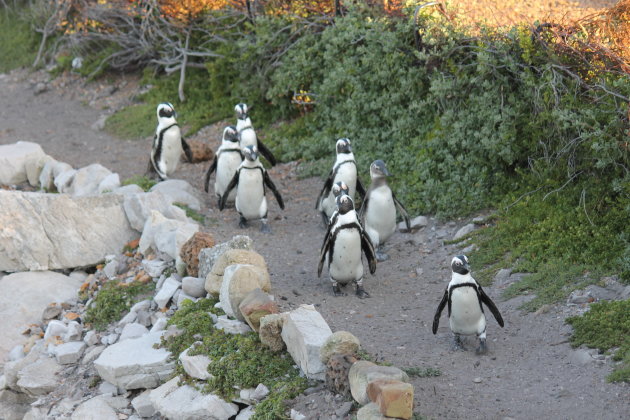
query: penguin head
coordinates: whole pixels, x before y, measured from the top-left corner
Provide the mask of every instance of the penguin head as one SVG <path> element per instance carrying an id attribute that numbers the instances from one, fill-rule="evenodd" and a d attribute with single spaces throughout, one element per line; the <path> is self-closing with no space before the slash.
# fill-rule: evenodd
<path id="1" fill-rule="evenodd" d="M 339 213 L 339 214 L 343 215 L 354 209 L 354 204 L 352 199 L 349 195 L 345 194 L 341 194 L 336 198 L 336 202 Z"/>
<path id="2" fill-rule="evenodd" d="M 158 105 L 157 110 L 157 116 L 159 121 L 162 118 L 175 118 L 177 115 L 175 110 L 172 104 L 168 102 L 163 102 Z"/>
<path id="3" fill-rule="evenodd" d="M 239 103 L 234 108 L 236 113 L 237 119 L 244 120 L 248 118 L 248 108 L 247 104 L 243 103 Z"/>
<path id="4" fill-rule="evenodd" d="M 253 162 L 254 161 L 258 158 L 258 150 L 256 146 L 254 145 L 250 145 L 242 149 L 244 155 L 246 159 Z"/>
<path id="5" fill-rule="evenodd" d="M 379 159 L 373 162 L 370 167 L 370 175 L 372 179 L 378 178 L 382 178 L 387 176 L 391 176 L 391 173 L 388 171 L 384 161 Z"/>
<path id="6" fill-rule="evenodd" d="M 230 125 L 230 126 L 225 127 L 223 134 L 223 140 L 233 142 L 238 142 L 238 136 L 237 132 L 236 127 Z"/>
<path id="7" fill-rule="evenodd" d="M 460 256 L 455 256 L 452 260 L 451 265 L 452 271 L 459 274 L 464 275 L 468 274 L 470 272 L 470 268 L 467 256 L 463 255 L 458 255 Z"/>
<path id="8" fill-rule="evenodd" d="M 336 152 L 337 154 L 344 153 L 350 153 L 352 152 L 351 143 L 349 139 L 347 138 L 341 138 L 337 140 L 336 145 Z"/>
<path id="9" fill-rule="evenodd" d="M 349 195 L 349 188 L 348 186 L 345 182 L 341 181 L 336 183 L 332 186 L 332 190 L 334 197 L 338 197 L 341 195 Z"/>

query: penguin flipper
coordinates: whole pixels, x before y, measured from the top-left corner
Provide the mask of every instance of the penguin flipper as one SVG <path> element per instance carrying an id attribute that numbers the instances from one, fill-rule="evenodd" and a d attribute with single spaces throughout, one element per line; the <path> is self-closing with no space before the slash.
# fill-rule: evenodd
<path id="1" fill-rule="evenodd" d="M 404 220 L 406 225 L 407 231 L 411 231 L 410 220 L 409 215 L 406 209 L 405 208 L 396 197 L 392 191 L 392 196 L 396 207 L 400 213 Z"/>
<path id="2" fill-rule="evenodd" d="M 182 136 L 181 138 L 181 144 L 185 155 L 189 163 L 193 163 L 193 156 L 192 151 L 189 145 Z"/>
<path id="3" fill-rule="evenodd" d="M 231 191 L 238 183 L 239 176 L 240 172 L 240 168 L 235 174 L 230 182 L 226 188 L 224 194 L 220 197 L 219 202 L 219 208 L 221 212 L 224 208 L 227 201 L 228 196 Z"/>
<path id="4" fill-rule="evenodd" d="M 367 211 L 369 200 L 369 192 L 363 199 L 358 214 L 359 221 L 363 221 L 363 225 L 365 224 L 364 217 Z"/>
<path id="5" fill-rule="evenodd" d="M 499 325 L 503 328 L 504 326 L 504 322 L 502 317 L 498 309 L 494 303 L 491 299 L 485 292 L 479 284 L 478 291 L 481 302 L 485 304 L 489 308 Z"/>
<path id="6" fill-rule="evenodd" d="M 284 203 L 282 198 L 275 185 L 272 181 L 268 173 L 268 172 L 263 170 L 263 180 L 265 185 L 270 188 L 276 199 L 281 209 L 284 210 Z"/>
<path id="7" fill-rule="evenodd" d="M 330 224 L 328 228 L 321 248 L 320 253 L 318 268 L 318 279 L 321 275 L 326 258 L 327 253 L 331 244 L 331 236 L 332 238 L 331 232 L 334 225 Z"/>
<path id="8" fill-rule="evenodd" d="M 361 247 L 367 258 L 370 272 L 372 275 L 376 270 L 376 262 L 377 264 L 376 253 L 372 243 L 369 237 L 365 231 L 362 228 L 360 233 L 361 237 Z"/>
<path id="9" fill-rule="evenodd" d="M 325 182 L 324 185 L 317 198 L 316 204 L 315 208 L 318 209 L 323 198 L 327 196 L 330 192 L 334 179 L 334 170 L 331 170 L 328 177 Z"/>
<path id="10" fill-rule="evenodd" d="M 356 190 L 359 194 L 362 200 L 365 198 L 366 194 L 366 190 L 359 178 L 357 177 L 356 186 Z"/>
<path id="11" fill-rule="evenodd" d="M 208 169 L 205 176 L 204 185 L 205 192 L 208 193 L 209 187 L 209 182 L 211 174 L 216 170 L 218 162 L 218 155 L 215 155 L 213 162 Z"/>
<path id="12" fill-rule="evenodd" d="M 442 312 L 448 301 L 448 293 L 449 295 L 448 288 L 447 288 L 444 293 L 443 297 L 439 304 L 435 314 L 433 322 L 432 329 L 433 334 L 436 334 L 438 329 L 439 324 L 439 320 Z"/>
<path id="13" fill-rule="evenodd" d="M 277 162 L 276 159 L 271 151 L 259 140 L 257 142 L 257 146 L 261 154 L 268 160 L 271 165 L 271 166 L 275 166 Z"/>

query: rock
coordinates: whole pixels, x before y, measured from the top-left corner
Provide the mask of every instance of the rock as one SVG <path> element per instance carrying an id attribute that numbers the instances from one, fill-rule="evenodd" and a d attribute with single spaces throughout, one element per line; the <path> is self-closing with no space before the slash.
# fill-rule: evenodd
<path id="1" fill-rule="evenodd" d="M 72 194 L 72 185 L 77 171 L 73 167 L 62 172 L 55 176 L 54 180 L 54 184 L 56 189 L 59 193 L 68 194 Z"/>
<path id="2" fill-rule="evenodd" d="M 360 348 L 360 342 L 358 338 L 349 332 L 345 331 L 336 331 L 326 339 L 320 350 L 320 359 L 323 364 L 327 364 L 331 356 L 336 355 L 355 355 Z"/>
<path id="3" fill-rule="evenodd" d="M 63 340 L 66 342 L 75 341 L 80 341 L 81 339 L 83 329 L 82 325 L 75 321 L 70 321 L 67 326 L 67 329 L 63 336 Z"/>
<path id="4" fill-rule="evenodd" d="M 511 274 L 512 270 L 510 269 L 500 269 L 495 276 L 493 284 L 495 287 L 499 287 L 504 286 L 509 283 L 509 278 Z"/>
<path id="5" fill-rule="evenodd" d="M 182 280 L 182 288 L 183 292 L 192 297 L 201 298 L 206 296 L 205 283 L 205 279 L 200 278 L 196 277 L 184 277 Z"/>
<path id="6" fill-rule="evenodd" d="M 410 224 L 411 230 L 412 231 L 419 229 L 428 225 L 428 221 L 427 217 L 423 216 L 418 216 L 410 220 Z M 400 232 L 404 233 L 409 232 L 407 229 L 406 225 L 407 224 L 403 221 L 398 224 L 398 228 Z"/>
<path id="7" fill-rule="evenodd" d="M 118 323 L 118 327 L 123 327 L 128 324 L 135 322 L 137 319 L 137 312 L 131 311 L 125 315 Z"/>
<path id="8" fill-rule="evenodd" d="M 156 320 L 158 321 L 153 322 L 152 329 L 151 327 L 150 333 L 153 333 L 163 331 L 166 327 L 168 322 L 166 318 L 160 318 Z"/>
<path id="9" fill-rule="evenodd" d="M 27 168 L 36 165 L 45 154 L 39 144 L 30 142 L 18 141 L 17 143 L 4 145 L 0 145 L 0 185 L 9 185 L 20 184 L 28 181 Z"/>
<path id="10" fill-rule="evenodd" d="M 227 315 L 223 315 L 218 317 L 218 319 L 215 325 L 216 328 L 224 331 L 229 334 L 244 334 L 252 331 L 248 325 L 243 322 L 236 320 L 232 320 L 228 319 Z"/>
<path id="11" fill-rule="evenodd" d="M 335 411 L 335 413 L 340 419 L 344 419 L 350 412 L 352 410 L 353 404 L 351 401 L 348 401 L 344 403 Z"/>
<path id="12" fill-rule="evenodd" d="M 619 294 L 617 291 L 595 285 L 590 285 L 585 288 L 586 294 L 593 298 L 597 301 L 606 300 L 606 301 L 615 300 L 619 298 Z"/>
<path id="13" fill-rule="evenodd" d="M 67 333 L 68 329 L 67 325 L 61 321 L 55 320 L 51 320 L 48 324 L 46 328 L 46 332 L 44 336 L 44 340 L 48 343 L 52 342 L 57 337 L 63 337 Z"/>
<path id="14" fill-rule="evenodd" d="M 8 357 L 8 361 L 13 361 L 22 359 L 25 355 L 24 350 L 24 346 L 22 345 L 16 345 L 8 354 L 7 359 Z"/>
<path id="15" fill-rule="evenodd" d="M 60 315 L 62 311 L 62 307 L 56 303 L 54 302 L 50 304 L 44 309 L 44 310 L 42 314 L 42 321 L 47 321 L 56 318 Z"/>
<path id="16" fill-rule="evenodd" d="M 260 278 L 261 288 L 264 291 L 269 292 L 271 287 L 266 264 L 263 257 L 259 254 L 253 251 L 237 249 L 229 249 L 220 256 L 212 267 L 211 272 L 206 276 L 205 287 L 206 291 L 216 296 L 219 295 L 222 287 L 224 273 L 227 267 L 234 265 L 253 265 L 261 268 L 263 270 L 257 272 L 264 277 Z"/>
<path id="17" fill-rule="evenodd" d="M 389 419 L 382 414 L 381 413 L 379 407 L 376 403 L 370 403 L 358 409 L 357 416 L 357 420 L 391 420 L 391 418 Z"/>
<path id="18" fill-rule="evenodd" d="M 16 386 L 27 394 L 33 396 L 38 396 L 47 394 L 55 389 L 58 385 L 57 373 L 61 372 L 61 366 L 54 360 L 50 358 L 44 357 L 39 359 L 35 362 L 26 366 L 19 371 L 17 375 L 18 379 Z"/>
<path id="19" fill-rule="evenodd" d="M 254 404 L 263 400 L 270 392 L 268 388 L 264 384 L 260 383 L 254 390 L 253 388 L 249 389 L 242 389 L 239 394 L 240 399 L 247 402 L 249 404 Z"/>
<path id="20" fill-rule="evenodd" d="M 571 350 L 569 357 L 570 363 L 580 366 L 584 366 L 589 364 L 595 360 L 587 350 L 581 349 Z"/>
<path id="21" fill-rule="evenodd" d="M 22 420 L 24 416 L 30 409 L 30 405 L 34 400 L 34 398 L 22 393 L 2 389 L 0 392 L 0 419 L 7 420 Z"/>
<path id="22" fill-rule="evenodd" d="M 197 163 L 205 161 L 211 161 L 214 157 L 214 153 L 210 145 L 198 140 L 187 140 L 191 151 L 192 157 L 192 161 L 189 163 Z"/>
<path id="23" fill-rule="evenodd" d="M 147 219 L 151 216 L 151 211 L 157 211 L 169 219 L 178 220 L 182 222 L 188 222 L 185 211 L 178 207 L 172 205 L 172 201 L 166 196 L 158 192 L 145 193 L 139 186 L 141 192 L 124 194 L 123 205 L 130 224 L 137 231 L 142 232 Z M 120 189 L 114 191 L 118 194 L 121 193 Z"/>
<path id="24" fill-rule="evenodd" d="M 196 379 L 205 380 L 209 379 L 213 377 L 207 370 L 208 366 L 211 362 L 211 359 L 204 355 L 199 355 L 189 356 L 188 353 L 192 347 L 190 347 L 180 354 L 179 359 L 186 373 L 190 376 Z"/>
<path id="25" fill-rule="evenodd" d="M 36 362 L 39 358 L 41 353 L 45 347 L 41 339 L 24 357 L 15 361 L 10 361 L 5 363 L 4 366 L 3 376 L 6 388 L 16 391 L 21 392 L 23 391 L 17 386 L 19 371 L 28 366 Z"/>
<path id="26" fill-rule="evenodd" d="M 323 380 L 325 377 L 325 367 L 321 361 L 319 351 L 332 332 L 329 326 L 313 305 L 300 305 L 300 307 L 288 313 L 281 335 L 287 347 L 288 351 L 306 376 L 311 379 Z"/>
<path id="27" fill-rule="evenodd" d="M 154 278 L 158 278 L 163 272 L 167 267 L 169 265 L 164 261 L 158 259 L 154 260 L 148 260 L 144 259 L 146 260 L 142 260 L 142 265 L 144 270 L 150 277 Z"/>
<path id="28" fill-rule="evenodd" d="M 201 211 L 201 205 L 200 201 L 196 196 L 197 192 L 187 181 L 174 179 L 169 179 L 158 183 L 151 188 L 149 192 L 159 192 L 170 199 L 173 202 L 183 204 L 196 211 Z"/>
<path id="29" fill-rule="evenodd" d="M 265 316 L 279 312 L 277 304 L 265 293 L 259 288 L 255 288 L 244 297 L 238 307 L 238 311 L 247 323 L 254 331 L 258 332 L 260 328 L 260 319 Z"/>
<path id="30" fill-rule="evenodd" d="M 160 309 L 165 308 L 168 303 L 171 299 L 175 293 L 180 287 L 181 283 L 176 280 L 172 277 L 169 277 L 164 283 L 157 294 L 154 296 L 154 300 Z"/>
<path id="31" fill-rule="evenodd" d="M 123 389 L 129 389 L 152 388 L 158 385 L 174 371 L 174 362 L 170 361 L 170 353 L 163 348 L 155 349 L 154 344 L 159 343 L 162 333 L 150 333 L 140 337 L 121 341 L 105 349 L 94 363 L 94 367 L 103 379 Z"/>
<path id="32" fill-rule="evenodd" d="M 152 210 L 150 216 L 145 223 L 140 240 L 139 251 L 145 255 L 150 248 L 162 252 L 168 255 L 173 259 L 177 259 L 181 248 L 186 241 L 198 231 L 199 225 L 195 223 L 184 222 L 167 218 L 157 211 Z"/>
<path id="33" fill-rule="evenodd" d="M 120 176 L 116 173 L 111 173 L 101 180 L 102 181 L 98 184 L 97 191 L 100 194 L 105 193 L 109 193 L 114 191 L 121 187 Z"/>
<path id="34" fill-rule="evenodd" d="M 121 195 L 126 196 L 124 195 L 135 194 L 144 194 L 144 191 L 139 185 L 135 184 L 128 184 L 115 189 L 112 193 Z"/>
<path id="35" fill-rule="evenodd" d="M 114 409 L 109 406 L 101 396 L 97 396 L 83 403 L 76 408 L 72 415 L 71 420 L 119 420 L 119 419 Z"/>
<path id="36" fill-rule="evenodd" d="M 290 412 L 290 419 L 293 420 L 306 420 L 307 418 L 306 416 L 296 410 L 292 408 Z"/>
<path id="37" fill-rule="evenodd" d="M 285 349 L 285 344 L 281 334 L 286 318 L 286 313 L 281 314 L 273 314 L 264 316 L 260 319 L 259 336 L 261 343 L 274 352 L 279 352 Z"/>
<path id="38" fill-rule="evenodd" d="M 482 378 L 478 377 L 475 377 L 473 380 L 474 383 L 480 383 L 482 382 Z"/>
<path id="39" fill-rule="evenodd" d="M 345 397 L 351 397 L 349 379 L 349 371 L 353 364 L 357 361 L 356 357 L 349 355 L 332 355 L 329 359 L 326 366 L 326 377 L 325 382 L 328 389 L 336 393 Z"/>
<path id="40" fill-rule="evenodd" d="M 245 321 L 244 317 L 239 310 L 239 306 L 243 300 L 249 293 L 258 288 L 270 290 L 269 279 L 269 275 L 267 271 L 257 266 L 246 264 L 229 265 L 225 270 L 219 296 L 222 308 L 227 315 L 234 317 L 241 321 Z"/>
<path id="41" fill-rule="evenodd" d="M 26 325 L 39 323 L 43 308 L 48 306 L 51 301 L 63 302 L 75 296 L 82 282 L 59 273 L 44 271 L 39 272 L 25 272 L 11 274 L 0 278 L 0 333 L 0 364 L 2 364 L 2 358 L 14 347 L 19 344 L 24 343 L 25 339 L 22 333 Z M 65 324 L 61 323 L 64 327 L 64 331 L 59 336 L 66 332 Z"/>
<path id="42" fill-rule="evenodd" d="M 244 409 L 240 411 L 238 415 L 236 416 L 235 420 L 248 420 L 252 418 L 255 413 L 254 408 L 253 406 L 249 406 Z"/>
<path id="43" fill-rule="evenodd" d="M 411 384 L 393 380 L 378 379 L 368 383 L 367 392 L 370 400 L 378 405 L 380 413 L 388 417 L 407 419 L 411 419 L 413 415 L 413 402 L 414 390 Z"/>
<path id="44" fill-rule="evenodd" d="M 101 353 L 105 350 L 106 346 L 95 346 L 91 348 L 90 348 L 86 351 L 81 363 L 84 365 L 90 364 L 91 363 L 99 357 Z"/>
<path id="45" fill-rule="evenodd" d="M 567 300 L 567 305 L 576 305 L 583 304 L 596 301 L 591 295 L 589 291 L 583 290 L 574 290 L 569 296 Z"/>
<path id="46" fill-rule="evenodd" d="M 41 159 L 44 163 L 39 175 L 38 180 L 39 184 L 41 190 L 45 192 L 51 192 L 56 190 L 54 183 L 54 169 L 58 163 L 56 160 L 51 157 L 48 159 L 45 157 Z"/>
<path id="47" fill-rule="evenodd" d="M 198 276 L 201 278 L 206 279 L 207 275 L 210 273 L 214 264 L 223 253 L 230 249 L 237 249 L 252 250 L 253 241 L 247 236 L 243 235 L 239 235 L 233 237 L 230 241 L 213 246 L 215 247 L 202 249 L 199 254 L 199 271 Z M 220 288 L 220 283 L 218 287 Z"/>
<path id="48" fill-rule="evenodd" d="M 353 398 L 360 404 L 367 404 L 369 400 L 367 392 L 367 387 L 370 382 L 377 379 L 385 379 L 396 380 L 404 382 L 408 382 L 409 378 L 407 374 L 396 367 L 380 366 L 368 361 L 360 360 L 353 364 L 350 369 L 349 376 L 350 388 Z"/>
<path id="49" fill-rule="evenodd" d="M 105 178 L 112 174 L 110 170 L 97 163 L 78 169 L 75 173 L 70 192 L 76 197 L 94 195 L 99 193 L 99 185 Z"/>
<path id="50" fill-rule="evenodd" d="M 100 394 L 107 394 L 113 396 L 114 396 L 118 394 L 118 388 L 114 385 L 106 381 L 102 381 L 98 388 L 99 395 Z"/>
<path id="51" fill-rule="evenodd" d="M 66 364 L 70 364 L 78 362 L 82 355 L 86 347 L 85 343 L 81 341 L 75 341 L 56 346 L 54 352 L 57 362 L 62 365 Z"/>
<path id="52" fill-rule="evenodd" d="M 105 114 L 101 114 L 97 120 L 91 125 L 91 129 L 94 131 L 101 131 L 105 128 L 105 124 L 108 117 L 109 116 Z"/>
<path id="53" fill-rule="evenodd" d="M 143 392 L 136 397 L 131 401 L 132 406 L 136 411 L 140 417 L 151 417 L 155 415 L 156 411 L 151 401 L 150 396 L 151 391 L 149 390 Z"/>
<path id="54" fill-rule="evenodd" d="M 199 254 L 202 249 L 207 248 L 212 248 L 215 244 L 215 240 L 209 233 L 201 232 L 197 232 L 181 247 L 180 255 L 184 263 L 186 263 L 188 276 L 198 277 Z"/>
<path id="55" fill-rule="evenodd" d="M 144 326 L 138 323 L 130 323 L 125 325 L 121 333 L 119 338 L 119 342 L 122 342 L 123 340 L 140 337 L 148 333 L 148 329 Z"/>
<path id="56" fill-rule="evenodd" d="M 161 415 L 171 420 L 189 420 L 196 419 L 219 420 L 227 420 L 237 414 L 239 410 L 236 404 L 229 403 L 212 394 L 202 394 L 195 389 L 187 385 L 180 387 L 177 385 L 179 378 L 177 377 L 164 384 L 150 393 L 150 398 L 153 405 Z"/>
<path id="57" fill-rule="evenodd" d="M 55 161 L 55 159 L 47 155 L 45 155 L 36 160 L 29 160 L 26 165 L 25 170 L 26 168 L 27 177 L 29 184 L 34 187 L 40 186 L 40 177 L 44 167 L 47 163 Z M 53 182 L 52 179 L 48 179 L 49 183 Z"/>
<path id="58" fill-rule="evenodd" d="M 453 240 L 458 240 L 462 238 L 475 230 L 476 226 L 471 223 L 464 226 L 457 231 L 453 237 Z"/>
<path id="59" fill-rule="evenodd" d="M 118 252 L 137 235 L 130 227 L 122 208 L 122 198 L 116 195 L 75 198 L 60 194 L 29 193 L 10 191 L 0 191 L 0 249 L 4 249 L 0 256 L 0 271 L 63 269 L 94 265 L 102 261 L 103 256 Z"/>

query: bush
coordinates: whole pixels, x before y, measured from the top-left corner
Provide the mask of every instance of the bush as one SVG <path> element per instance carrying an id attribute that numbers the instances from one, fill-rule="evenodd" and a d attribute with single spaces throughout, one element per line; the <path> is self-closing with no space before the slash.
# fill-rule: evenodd
<path id="1" fill-rule="evenodd" d="M 2 58 L 0 61 L 0 73 L 7 72 L 20 67 L 27 67 L 33 64 L 37 49 L 37 38 L 35 33 L 31 31 L 29 23 L 20 17 L 21 8 L 17 10 L 0 8 L 0 26 L 2 29 L 0 32 L 0 55 Z"/>

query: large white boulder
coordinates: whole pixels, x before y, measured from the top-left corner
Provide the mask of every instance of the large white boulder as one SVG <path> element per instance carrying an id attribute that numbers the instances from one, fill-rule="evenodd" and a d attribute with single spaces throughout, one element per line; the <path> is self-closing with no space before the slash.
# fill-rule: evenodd
<path id="1" fill-rule="evenodd" d="M 94 361 L 94 365 L 99 375 L 106 381 L 124 389 L 131 389 L 154 388 L 158 385 L 173 372 L 175 365 L 170 359 L 170 353 L 164 348 L 155 349 L 154 345 L 160 342 L 162 333 L 149 333 L 141 337 L 124 340 L 112 345 L 103 351 L 99 357 Z"/>
<path id="2" fill-rule="evenodd" d="M 81 281 L 59 273 L 47 271 L 41 272 L 24 272 L 11 274 L 0 278 L 0 324 L 0 363 L 1 365 L 5 355 L 15 346 L 24 342 L 25 338 L 22 333 L 27 325 L 33 323 L 40 323 L 42 310 L 52 302 L 60 303 L 76 297 Z"/>
<path id="3" fill-rule="evenodd" d="M 320 349 L 332 333 L 330 328 L 319 312 L 315 309 L 313 305 L 300 305 L 300 307 L 288 313 L 281 334 L 289 352 L 296 363 L 308 378 L 323 380 L 325 377 L 325 367 L 320 358 Z"/>
<path id="4" fill-rule="evenodd" d="M 101 396 L 97 396 L 80 404 L 75 410 L 71 416 L 71 420 L 118 420 L 119 418 L 114 409 L 108 405 L 105 399 Z"/>
<path id="5" fill-rule="evenodd" d="M 137 237 L 137 233 L 130 226 L 122 206 L 123 196 L 113 195 L 73 198 L 67 195 L 4 191 L 0 190 L 0 256 L 0 271 L 13 271 L 62 269 L 93 265 L 103 260 L 104 255 L 119 253 L 125 244 Z"/>
<path id="6" fill-rule="evenodd" d="M 20 370 L 17 375 L 18 379 L 17 386 L 20 390 L 31 396 L 38 396 L 48 394 L 57 388 L 59 380 L 57 374 L 62 370 L 61 366 L 54 359 L 46 357 L 42 357 L 35 362 L 25 367 Z"/>
<path id="7" fill-rule="evenodd" d="M 13 184 L 19 184 L 28 181 L 28 177 L 27 170 L 33 173 L 33 168 L 39 166 L 40 160 L 46 155 L 38 144 L 30 142 L 20 141 L 14 144 L 0 145 L 0 184 L 8 185 Z"/>
<path id="8" fill-rule="evenodd" d="M 141 233 L 147 220 L 151 215 L 151 211 L 156 210 L 167 218 L 178 220 L 184 222 L 188 221 L 184 210 L 172 204 L 172 199 L 158 191 L 145 193 L 143 192 L 133 194 L 126 194 L 124 200 L 124 208 L 130 223 L 133 228 Z"/>
<path id="9" fill-rule="evenodd" d="M 150 191 L 155 192 L 160 192 L 165 196 L 169 198 L 171 202 L 179 203 L 187 205 L 190 208 L 196 211 L 200 211 L 201 207 L 201 203 L 197 196 L 196 190 L 186 181 L 182 180 L 170 179 L 158 183 L 151 188 Z"/>
<path id="10" fill-rule="evenodd" d="M 94 195 L 99 193 L 99 184 L 112 173 L 110 170 L 99 164 L 95 163 L 79 169 L 76 172 L 73 180 L 71 189 L 72 191 L 72 195 L 76 197 L 83 196 Z"/>
<path id="11" fill-rule="evenodd" d="M 145 254 L 150 248 L 168 255 L 174 259 L 178 259 L 181 248 L 185 242 L 199 230 L 199 224 L 180 221 L 167 218 L 158 211 L 152 210 L 149 217 L 146 221 L 139 244 L 139 251 Z"/>

